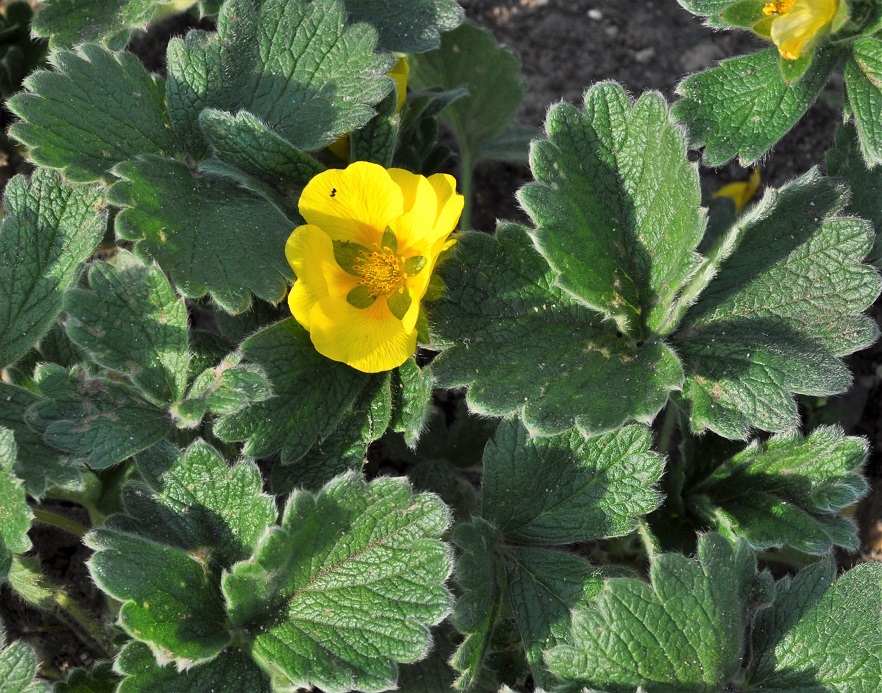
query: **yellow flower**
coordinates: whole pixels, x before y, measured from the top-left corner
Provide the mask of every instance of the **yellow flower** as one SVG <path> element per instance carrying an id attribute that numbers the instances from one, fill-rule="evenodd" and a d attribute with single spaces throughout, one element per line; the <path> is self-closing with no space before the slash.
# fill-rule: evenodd
<path id="1" fill-rule="evenodd" d="M 382 372 L 399 366 L 415 352 L 420 305 L 440 253 L 455 242 L 448 237 L 455 228 L 463 207 L 464 197 L 456 193 L 456 181 L 447 174 L 436 174 L 428 178 L 399 169 L 387 169 L 368 162 L 356 162 L 343 169 L 331 169 L 317 175 L 306 185 L 299 202 L 299 211 L 307 223 L 295 229 L 286 243 L 286 257 L 297 278 L 289 295 L 289 305 L 294 318 L 310 332 L 312 342 L 319 353 L 364 372 Z"/>
<path id="2" fill-rule="evenodd" d="M 392 69 L 387 75 L 393 79 L 395 84 L 397 100 L 396 109 L 395 113 L 399 113 L 403 108 L 406 98 L 407 83 L 410 69 L 408 60 L 406 56 L 402 56 L 395 64 Z M 350 142 L 350 137 L 348 133 L 340 137 L 327 147 L 336 157 L 345 162 L 349 160 Z"/>
<path id="3" fill-rule="evenodd" d="M 735 207 L 735 214 L 739 215 L 754 196 L 760 184 L 760 167 L 755 167 L 747 181 L 728 183 L 714 193 L 713 198 L 724 197 L 728 197 L 733 200 Z"/>
<path id="4" fill-rule="evenodd" d="M 771 38 L 779 50 L 780 55 L 787 60 L 795 60 L 799 58 L 806 47 L 816 36 L 832 22 L 837 11 L 839 0 L 775 0 L 764 5 L 763 13 L 772 18 L 771 27 Z"/>

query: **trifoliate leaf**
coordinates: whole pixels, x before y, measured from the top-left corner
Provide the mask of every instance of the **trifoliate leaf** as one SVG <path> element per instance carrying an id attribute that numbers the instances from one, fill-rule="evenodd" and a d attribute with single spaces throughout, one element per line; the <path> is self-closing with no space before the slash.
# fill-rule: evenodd
<path id="1" fill-rule="evenodd" d="M 129 377 L 147 399 L 158 406 L 175 402 L 183 396 L 189 360 L 187 338 L 188 315 L 183 299 L 178 298 L 165 275 L 159 268 L 146 266 L 127 251 L 119 250 L 111 262 L 94 263 L 88 273 L 90 290 L 72 289 L 65 294 L 64 306 L 69 318 L 65 329 L 74 342 L 87 351 L 96 363 Z"/>
<path id="2" fill-rule="evenodd" d="M 882 163 L 882 40 L 868 36 L 857 38 L 852 47 L 851 53 L 846 61 L 844 74 L 849 103 L 854 117 L 863 156 L 869 167 Z"/>
<path id="3" fill-rule="evenodd" d="M 264 457 L 281 450 L 281 464 L 291 464 L 301 459 L 315 446 L 330 436 L 370 382 L 371 376 L 321 356 L 311 344 L 308 333 L 291 318 L 264 329 L 245 340 L 241 347 L 245 360 L 262 368 L 273 388 L 274 395 L 271 399 L 255 404 L 240 412 L 222 417 L 215 424 L 215 434 L 225 442 L 244 441 L 243 454 L 254 457 Z"/>
<path id="4" fill-rule="evenodd" d="M 669 391 L 681 387 L 683 370 L 673 351 L 663 343 L 649 340 L 639 345 L 615 333 L 614 326 L 555 286 L 556 276 L 535 250 L 525 229 L 512 225 L 500 226 L 495 239 L 480 233 L 461 234 L 453 256 L 440 269 L 448 289 L 443 299 L 433 304 L 431 316 L 436 336 L 451 346 L 431 364 L 440 387 L 470 386 L 467 396 L 470 407 L 480 413 L 501 416 L 519 411 L 531 435 L 558 433 L 576 424 L 582 432 L 596 434 L 614 430 L 630 419 L 649 422 L 666 402 Z"/>
<path id="5" fill-rule="evenodd" d="M 463 8 L 454 0 L 344 0 L 346 9 L 350 17 L 350 22 L 365 22 L 375 26 L 379 35 L 379 45 L 389 50 L 404 53 L 418 53 L 436 48 L 443 39 L 441 35 L 454 29 L 462 23 L 464 16 Z"/>
<path id="6" fill-rule="evenodd" d="M 70 670 L 65 680 L 55 685 L 55 693 L 116 693 L 120 678 L 113 670 L 110 662 L 98 662 L 90 670 L 79 668 Z"/>
<path id="7" fill-rule="evenodd" d="M 829 552 L 835 544 L 852 550 L 857 548 L 856 527 L 837 512 L 858 501 L 867 490 L 867 484 L 858 469 L 866 459 L 867 445 L 863 439 L 843 436 L 841 429 L 820 427 L 805 438 L 789 435 L 776 436 L 761 444 L 754 444 L 721 464 L 710 476 L 689 490 L 694 499 L 686 501 L 702 518 L 703 522 L 726 534 L 743 537 L 756 549 L 789 546 L 806 553 L 821 555 Z"/>
<path id="8" fill-rule="evenodd" d="M 390 390 L 391 374 L 385 373 L 372 376 L 354 403 L 346 412 L 330 436 L 313 447 L 300 459 L 293 464 L 274 464 L 270 479 L 271 487 L 275 494 L 284 494 L 296 488 L 312 491 L 318 491 L 336 476 L 350 470 L 358 471 L 363 467 L 369 445 L 381 437 L 388 427 L 392 408 L 392 394 Z"/>
<path id="9" fill-rule="evenodd" d="M 73 51 L 59 51 L 50 58 L 57 71 L 38 71 L 25 80 L 26 90 L 8 101 L 10 108 L 23 120 L 10 128 L 10 134 L 30 147 L 28 156 L 41 165 L 63 169 L 66 178 L 79 181 L 112 180 L 111 170 L 114 165 L 140 155 L 173 153 L 177 147 L 166 110 L 162 80 L 150 74 L 132 53 L 124 52 L 116 53 L 94 44 L 86 44 Z"/>
<path id="10" fill-rule="evenodd" d="M 695 251 L 705 227 L 700 207 L 701 194 L 696 167 L 687 160 L 683 133 L 669 121 L 666 105 L 658 94 L 647 94 L 632 105 L 624 90 L 617 84 L 605 83 L 588 90 L 584 100 L 584 112 L 564 103 L 551 109 L 546 124 L 548 139 L 535 142 L 531 155 L 531 167 L 537 182 L 528 184 L 517 195 L 537 226 L 534 235 L 538 248 L 557 275 L 555 283 L 580 301 L 614 320 L 621 331 L 637 340 L 660 328 L 675 296 L 699 264 Z"/>
<path id="11" fill-rule="evenodd" d="M 44 398 L 35 402 L 26 412 L 26 422 L 41 433 L 50 445 L 88 460 L 90 466 L 96 469 L 104 469 L 124 460 L 162 439 L 169 430 L 169 420 L 164 412 L 145 401 L 130 387 L 115 381 L 90 377 L 83 369 L 66 370 L 53 364 L 44 364 L 34 376 Z"/>
<path id="12" fill-rule="evenodd" d="M 508 593 L 534 678 L 539 685 L 550 686 L 554 683 L 544 664 L 542 651 L 570 642 L 570 623 L 572 611 L 587 608 L 603 587 L 605 578 L 624 575 L 625 571 L 593 566 L 577 555 L 550 550 L 526 547 L 510 547 L 506 554 Z"/>
<path id="13" fill-rule="evenodd" d="M 436 624 L 449 613 L 451 598 L 443 584 L 452 569 L 448 549 L 437 539 L 448 525 L 448 513 L 436 496 L 413 495 L 405 480 L 382 477 L 369 484 L 352 473 L 333 480 L 316 495 L 305 492 L 292 494 L 280 526 L 263 536 L 253 557 L 234 566 L 222 582 L 232 623 L 245 633 L 248 653 L 264 668 L 271 671 L 278 687 L 308 687 L 313 684 L 330 693 L 350 690 L 379 691 L 395 685 L 397 662 L 413 662 L 426 655 L 431 641 L 427 626 Z"/>
<path id="14" fill-rule="evenodd" d="M 6 214 L 0 232 L 0 294 L 4 298 L 0 302 L 0 367 L 10 366 L 43 337 L 55 321 L 62 307 L 62 293 L 77 281 L 83 261 L 88 259 L 103 235 L 106 223 L 102 190 L 94 186 L 71 185 L 64 182 L 59 174 L 39 168 L 30 179 L 20 175 L 9 181 L 4 194 Z"/>
<path id="15" fill-rule="evenodd" d="M 845 124 L 837 128 L 834 147 L 827 152 L 826 159 L 827 172 L 831 175 L 840 177 L 847 183 L 850 193 L 845 209 L 847 213 L 864 218 L 873 224 L 876 238 L 875 244 L 867 259 L 877 264 L 882 258 L 882 207 L 879 203 L 879 191 L 882 187 L 882 166 L 867 167 L 860 150 L 858 135 L 853 124 Z"/>
<path id="16" fill-rule="evenodd" d="M 5 582 L 11 566 L 13 554 L 26 552 L 32 547 L 28 534 L 33 516 L 26 500 L 25 490 L 22 483 L 15 475 L 16 448 L 13 434 L 10 429 L 0 427 L 0 584 Z"/>
<path id="17" fill-rule="evenodd" d="M 793 428 L 799 420 L 792 394 L 830 395 L 844 391 L 850 384 L 849 372 L 838 358 L 870 345 L 879 333 L 873 321 L 858 313 L 873 302 L 880 290 L 880 279 L 873 269 L 859 263 L 871 247 L 873 237 L 867 223 L 860 219 L 836 216 L 845 202 L 843 189 L 813 170 L 778 191 L 768 191 L 762 202 L 741 218 L 738 246 L 689 312 L 674 339 L 688 374 L 682 395 L 689 403 L 692 426 L 696 430 L 710 429 L 728 438 L 746 438 L 752 426 L 777 432 Z"/>
<path id="18" fill-rule="evenodd" d="M 131 482 L 124 487 L 123 499 L 126 515 L 113 515 L 102 528 L 89 534 L 86 541 L 96 552 L 90 561 L 90 573 L 101 589 L 123 602 L 119 621 L 132 637 L 147 642 L 162 660 L 175 659 L 182 668 L 217 656 L 230 641 L 220 589 L 221 572 L 250 555 L 264 531 L 276 521 L 275 500 L 261 493 L 263 479 L 254 463 L 242 462 L 229 468 L 223 458 L 207 444 L 196 442 L 182 454 L 168 443 L 158 444 L 138 457 L 138 469 L 145 482 Z"/>
<path id="19" fill-rule="evenodd" d="M 17 641 L 7 645 L 5 627 L 2 621 L 0 621 L 0 693 L 50 693 L 52 689 L 49 684 L 35 679 L 38 666 L 37 654 L 31 646 L 20 641 Z"/>
<path id="20" fill-rule="evenodd" d="M 228 415 L 241 411 L 253 403 L 265 401 L 272 396 L 272 389 L 263 371 L 253 364 L 241 364 L 241 354 L 233 354 L 224 358 L 219 365 L 207 369 L 195 378 L 187 393 L 185 400 L 177 407 L 172 407 L 172 413 L 179 421 L 179 426 L 196 427 L 206 412 L 221 415 Z"/>
<path id="21" fill-rule="evenodd" d="M 720 535 L 710 534 L 699 540 L 697 561 L 675 554 L 662 554 L 652 561 L 650 572 L 652 585 L 630 578 L 612 578 L 590 607 L 573 613 L 572 644 L 557 646 L 546 653 L 546 661 L 552 673 L 563 680 L 615 693 L 632 693 L 638 685 L 658 693 L 719 693 L 739 668 L 745 624 L 745 602 L 756 570 L 753 555 L 743 542 L 734 547 Z"/>
<path id="22" fill-rule="evenodd" d="M 374 114 L 373 108 L 394 86 L 385 75 L 391 67 L 391 57 L 375 53 L 376 32 L 365 23 L 347 27 L 345 10 L 340 0 L 267 0 L 229 0 L 220 10 L 217 35 L 200 32 L 185 40 L 173 39 L 168 50 L 168 98 L 175 131 L 183 135 L 198 132 L 196 120 L 203 109 L 214 108 L 233 114 L 246 110 L 292 146 L 303 151 L 316 150 L 334 141 L 338 136 L 364 125 Z"/>
<path id="23" fill-rule="evenodd" d="M 677 91 L 683 98 L 672 107 L 672 115 L 686 126 L 691 148 L 704 147 L 703 160 L 707 166 L 718 166 L 737 156 L 745 167 L 756 162 L 795 124 L 813 102 L 826 82 L 838 56 L 833 49 L 819 52 L 806 72 L 799 80 L 789 84 L 784 81 L 779 69 L 780 56 L 776 48 L 726 60 L 718 66 L 688 77 L 679 84 Z"/>
<path id="24" fill-rule="evenodd" d="M 505 565 L 495 553 L 496 546 L 500 539 L 498 532 L 491 525 L 480 518 L 476 518 L 470 523 L 457 524 L 452 539 L 460 551 L 456 566 L 456 582 L 463 591 L 456 604 L 453 619 L 456 630 L 466 635 L 449 662 L 460 673 L 454 684 L 455 689 L 468 690 L 475 686 L 490 654 L 493 635 L 503 604 L 502 588 L 505 580 Z"/>
<path id="25" fill-rule="evenodd" d="M 778 583 L 773 606 L 758 612 L 753 631 L 754 665 L 747 677 L 749 688 L 773 693 L 798 692 L 872 693 L 882 687 L 882 620 L 879 607 L 882 596 L 882 567 L 877 564 L 858 565 L 834 582 L 836 570 L 832 561 L 826 560 L 802 570 L 792 581 L 788 577 Z"/>
<path id="26" fill-rule="evenodd" d="M 172 664 L 159 665 L 150 650 L 145 644 L 136 641 L 127 643 L 120 652 L 115 663 L 116 670 L 125 677 L 120 683 L 116 693 L 269 693 L 272 689 L 267 676 L 238 648 L 225 649 L 212 660 L 180 671 Z"/>
<path id="27" fill-rule="evenodd" d="M 92 41 L 103 42 L 118 50 L 124 48 L 133 30 L 146 27 L 164 0 L 47 0 L 42 3 L 33 23 L 33 30 L 36 35 L 49 38 L 52 48 L 71 46 Z"/>
<path id="28" fill-rule="evenodd" d="M 652 512 L 660 502 L 659 494 L 653 487 L 662 474 L 663 458 L 650 451 L 651 435 L 648 429 L 635 425 L 602 436 L 586 438 L 574 430 L 554 437 L 531 439 L 519 421 L 510 419 L 502 423 L 484 452 L 483 503 L 482 516 L 499 530 L 508 542 L 546 545 L 564 544 L 626 534 L 634 529 L 638 517 Z"/>
<path id="29" fill-rule="evenodd" d="M 0 425 L 12 431 L 14 435 L 17 449 L 17 457 L 15 461 L 15 476 L 23 480 L 25 491 L 36 499 L 42 497 L 49 486 L 54 485 L 63 486 L 67 485 L 76 486 L 81 479 L 80 469 L 61 457 L 59 452 L 46 444 L 38 433 L 25 423 L 25 411 L 42 399 L 26 389 L 0 382 Z"/>
<path id="30" fill-rule="evenodd" d="M 127 240 L 136 241 L 135 252 L 143 261 L 155 260 L 163 270 L 172 274 L 177 289 L 186 296 L 197 298 L 208 293 L 227 312 L 241 312 L 249 307 L 252 292 L 259 297 L 275 303 L 284 296 L 291 272 L 284 258 L 284 244 L 292 226 L 287 219 L 267 201 L 243 189 L 232 181 L 192 171 L 182 162 L 158 157 L 147 157 L 116 166 L 115 173 L 125 179 L 112 186 L 109 195 L 110 202 L 123 208 L 116 218 L 117 235 Z"/>
<path id="31" fill-rule="evenodd" d="M 524 81 L 520 71 L 521 61 L 510 51 L 497 45 L 495 38 L 489 31 L 472 24 L 465 24 L 441 37 L 441 47 L 434 51 L 410 57 L 411 72 L 408 80 L 417 88 L 441 87 L 447 91 L 463 87 L 468 88 L 468 95 L 453 102 L 443 111 L 442 119 L 454 129 L 465 159 L 473 164 L 480 144 L 499 134 L 511 120 L 520 105 L 525 92 Z"/>

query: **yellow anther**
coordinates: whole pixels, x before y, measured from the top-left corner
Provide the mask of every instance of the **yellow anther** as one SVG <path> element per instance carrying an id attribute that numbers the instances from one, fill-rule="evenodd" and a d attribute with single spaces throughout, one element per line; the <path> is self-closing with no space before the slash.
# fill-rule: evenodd
<path id="1" fill-rule="evenodd" d="M 359 283 L 365 286 L 371 296 L 378 296 L 387 295 L 401 287 L 407 275 L 404 270 L 404 262 L 395 252 L 388 248 L 382 248 L 368 253 L 361 251 L 353 267 L 361 276 Z"/>
<path id="2" fill-rule="evenodd" d="M 774 1 L 766 3 L 763 8 L 763 14 L 770 16 L 777 16 L 786 15 L 791 10 L 794 0 L 774 0 Z"/>

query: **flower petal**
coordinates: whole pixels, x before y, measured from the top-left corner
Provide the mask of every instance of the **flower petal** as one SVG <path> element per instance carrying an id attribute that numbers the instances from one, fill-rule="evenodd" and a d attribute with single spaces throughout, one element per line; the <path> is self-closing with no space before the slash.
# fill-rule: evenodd
<path id="1" fill-rule="evenodd" d="M 286 257 L 297 278 L 288 298 L 289 306 L 294 317 L 305 329 L 310 330 L 310 313 L 314 304 L 328 295 L 345 295 L 357 284 L 357 279 L 341 269 L 334 258 L 333 242 L 318 226 L 304 225 L 295 229 L 287 240 L 285 249 Z"/>
<path id="2" fill-rule="evenodd" d="M 416 348 L 416 329 L 407 330 L 404 325 L 391 314 L 384 299 L 379 299 L 370 307 L 363 309 L 356 308 L 342 299 L 332 296 L 327 296 L 314 304 L 310 318 L 310 334 L 312 342 L 319 353 L 333 360 L 346 363 L 360 371 L 372 373 L 390 370 L 399 366 L 413 354 Z M 415 300 L 410 310 L 418 310 L 418 304 Z"/>
<path id="3" fill-rule="evenodd" d="M 797 0 L 786 14 L 774 19 L 771 28 L 771 38 L 779 49 L 780 54 L 788 60 L 794 60 L 799 58 L 808 43 L 812 42 L 816 35 L 832 21 L 837 10 L 838 0 Z"/>
<path id="4" fill-rule="evenodd" d="M 354 162 L 345 169 L 330 169 L 315 176 L 306 186 L 299 201 L 299 212 L 308 223 L 318 226 L 334 240 L 354 241 L 368 247 L 379 242 L 386 227 L 404 212 L 404 202 L 401 190 L 382 166 L 366 162 Z"/>

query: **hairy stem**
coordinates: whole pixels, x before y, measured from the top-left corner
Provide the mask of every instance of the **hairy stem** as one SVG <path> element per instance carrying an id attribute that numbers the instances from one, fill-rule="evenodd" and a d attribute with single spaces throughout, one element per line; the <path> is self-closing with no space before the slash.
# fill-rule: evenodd
<path id="1" fill-rule="evenodd" d="M 32 512 L 36 520 L 42 523 L 54 526 L 64 530 L 82 539 L 89 530 L 85 525 L 57 513 L 40 508 L 32 508 Z"/>
<path id="2" fill-rule="evenodd" d="M 650 562 L 653 561 L 658 553 L 658 541 L 644 517 L 638 520 L 637 531 L 646 551 Z"/>

